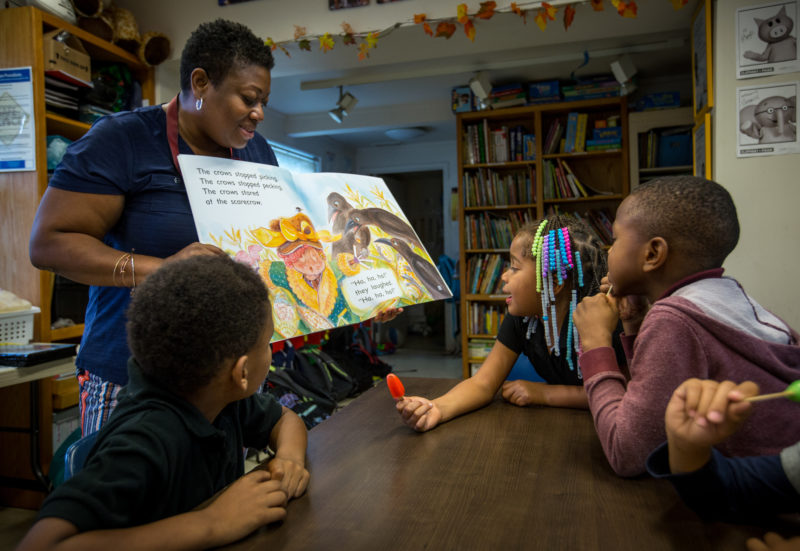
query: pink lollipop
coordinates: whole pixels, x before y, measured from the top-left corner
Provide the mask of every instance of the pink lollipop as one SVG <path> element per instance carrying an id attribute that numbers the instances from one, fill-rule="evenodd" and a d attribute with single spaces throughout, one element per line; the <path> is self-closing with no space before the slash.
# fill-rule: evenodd
<path id="1" fill-rule="evenodd" d="M 398 377 L 394 373 L 389 373 L 386 378 L 387 385 L 392 396 L 395 400 L 399 400 L 403 398 L 405 392 L 404 387 L 402 383 Z"/>

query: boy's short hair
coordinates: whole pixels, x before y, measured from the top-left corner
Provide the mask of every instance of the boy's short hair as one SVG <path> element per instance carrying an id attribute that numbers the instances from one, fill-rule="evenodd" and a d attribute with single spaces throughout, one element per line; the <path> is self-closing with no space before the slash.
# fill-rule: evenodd
<path id="1" fill-rule="evenodd" d="M 180 90 L 187 91 L 191 89 L 191 73 L 197 67 L 205 70 L 211 83 L 216 87 L 225 79 L 231 69 L 255 65 L 260 66 L 270 71 L 274 66 L 274 60 L 271 49 L 247 27 L 239 23 L 222 19 L 203 23 L 189 36 L 182 52 L 180 66 Z"/>
<path id="2" fill-rule="evenodd" d="M 137 287 L 128 310 L 128 341 L 133 355 L 145 374 L 179 394 L 191 393 L 208 384 L 226 361 L 234 360 L 248 353 L 258 341 L 270 319 L 271 311 L 268 292 L 261 278 L 251 269 L 224 256 L 196 256 L 187 259 L 166 263 Z"/>
<path id="3" fill-rule="evenodd" d="M 698 270 L 718 268 L 737 245 L 740 231 L 736 208 L 729 192 L 717 182 L 694 176 L 673 176 L 653 179 L 632 190 L 629 196 L 632 200 L 630 212 L 646 235 L 646 239 L 659 236 L 664 238 L 672 250 L 677 251 Z"/>

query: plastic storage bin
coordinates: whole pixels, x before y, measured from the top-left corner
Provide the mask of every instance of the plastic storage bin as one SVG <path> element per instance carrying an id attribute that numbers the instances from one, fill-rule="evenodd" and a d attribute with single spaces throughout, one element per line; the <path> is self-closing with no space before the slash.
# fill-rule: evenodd
<path id="1" fill-rule="evenodd" d="M 40 312 L 39 307 L 32 307 L 28 310 L 24 310 L 4 313 L 0 313 L 0 342 L 28 344 L 33 338 L 34 320 L 34 315 Z"/>

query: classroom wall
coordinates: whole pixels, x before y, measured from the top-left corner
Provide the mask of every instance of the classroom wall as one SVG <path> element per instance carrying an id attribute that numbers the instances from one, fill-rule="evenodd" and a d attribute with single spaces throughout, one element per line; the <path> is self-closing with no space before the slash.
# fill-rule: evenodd
<path id="1" fill-rule="evenodd" d="M 358 148 L 356 158 L 356 172 L 360 174 L 379 174 L 433 170 L 443 171 L 442 202 L 444 215 L 444 253 L 454 259 L 459 258 L 459 247 L 458 224 L 450 218 L 452 189 L 458 187 L 457 152 L 457 145 L 455 141 L 445 141 Z"/>
<path id="2" fill-rule="evenodd" d="M 775 2 L 752 0 L 718 0 L 714 2 L 713 78 L 715 103 L 712 128 L 713 151 L 712 166 L 714 179 L 726 187 L 732 194 L 737 207 L 741 228 L 741 237 L 738 245 L 725 264 L 726 273 L 737 278 L 743 286 L 757 301 L 780 316 L 796 330 L 800 330 L 800 286 L 797 282 L 800 272 L 800 249 L 797 240 L 800 235 L 800 154 L 737 159 L 736 155 L 737 133 L 736 87 L 800 80 L 798 73 L 770 77 L 736 80 L 736 9 Z M 800 22 L 795 21 L 795 33 Z"/>
<path id="3" fill-rule="evenodd" d="M 399 21 L 411 21 L 413 10 L 426 12 L 429 19 L 453 17 L 456 4 L 451 0 L 436 0 L 393 2 L 378 5 L 376 1 L 364 7 L 330 11 L 327 6 L 327 0 L 277 0 L 263 0 L 241 3 L 220 7 L 216 0 L 194 0 L 188 10 L 186 1 L 140 0 L 115 0 L 116 4 L 133 12 L 141 32 L 160 31 L 169 36 L 173 45 L 183 45 L 199 23 L 220 17 L 240 22 L 248 26 L 259 36 L 270 37 L 277 42 L 294 39 L 295 25 L 302 25 L 309 35 L 338 31 L 340 23 L 346 20 L 353 29 L 380 29 L 388 27 Z M 172 57 L 179 57 L 180 48 L 173 48 Z"/>

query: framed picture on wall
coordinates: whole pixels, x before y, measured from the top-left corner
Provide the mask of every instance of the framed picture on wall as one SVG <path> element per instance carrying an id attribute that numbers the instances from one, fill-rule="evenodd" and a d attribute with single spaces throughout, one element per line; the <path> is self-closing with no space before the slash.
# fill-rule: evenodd
<path id="1" fill-rule="evenodd" d="M 710 180 L 712 176 L 711 157 L 711 114 L 707 111 L 700 119 L 698 123 L 693 128 L 693 172 L 694 176 L 702 177 Z"/>
<path id="2" fill-rule="evenodd" d="M 737 9 L 736 17 L 737 44 L 737 78 L 741 79 L 768 76 L 774 74 L 800 71 L 800 60 L 797 49 L 797 29 L 800 0 L 785 0 L 783 1 Z"/>
<path id="3" fill-rule="evenodd" d="M 711 0 L 701 0 L 693 16 L 692 25 L 692 58 L 693 80 L 693 102 L 695 119 L 698 120 L 698 116 L 713 107 L 712 57 L 711 16 Z"/>
<path id="4" fill-rule="evenodd" d="M 359 7 L 369 5 L 369 0 L 329 0 L 329 10 L 334 10 L 350 8 L 355 7 Z"/>
<path id="5" fill-rule="evenodd" d="M 737 106 L 738 110 L 737 131 L 737 157 L 746 157 L 800 153 L 800 142 L 798 138 L 796 126 L 796 107 L 800 81 L 767 85 L 750 86 L 737 88 Z"/>

